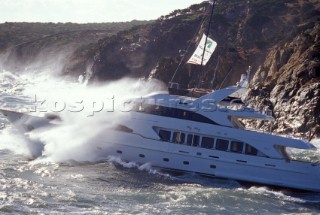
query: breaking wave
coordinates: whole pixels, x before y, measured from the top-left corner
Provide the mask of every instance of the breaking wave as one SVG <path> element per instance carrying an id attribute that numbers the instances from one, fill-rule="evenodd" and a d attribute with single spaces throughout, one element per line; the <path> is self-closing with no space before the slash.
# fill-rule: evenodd
<path id="1" fill-rule="evenodd" d="M 59 126 L 46 129 L 32 131 L 26 134 L 27 138 L 22 136 L 16 135 L 17 131 L 2 117 L 0 123 L 5 123 L 6 128 L 2 130 L 0 145 L 1 148 L 11 150 L 17 153 L 35 157 L 40 160 L 58 162 L 69 160 L 82 161 L 97 161 L 102 159 L 96 151 L 97 146 L 101 141 L 98 136 L 99 133 L 107 132 L 110 127 L 115 123 L 120 121 L 125 117 L 125 113 L 122 109 L 123 101 L 132 97 L 140 97 L 156 90 L 164 90 L 163 85 L 159 82 L 146 82 L 136 79 L 125 79 L 105 84 L 88 85 L 81 83 L 66 80 L 41 73 L 17 75 L 5 71 L 0 74 L 1 91 L 0 92 L 1 99 L 0 108 L 24 112 L 31 112 L 31 114 L 41 116 L 47 113 L 54 113 L 59 115 L 63 119 L 63 124 Z"/>

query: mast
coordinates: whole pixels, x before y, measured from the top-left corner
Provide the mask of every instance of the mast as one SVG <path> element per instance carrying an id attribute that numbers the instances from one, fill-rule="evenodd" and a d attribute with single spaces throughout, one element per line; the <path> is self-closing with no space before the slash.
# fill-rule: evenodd
<path id="1" fill-rule="evenodd" d="M 197 87 L 198 89 L 200 86 L 200 84 L 201 76 L 203 72 L 203 62 L 206 49 L 207 40 L 209 36 L 211 26 L 212 22 L 212 18 L 214 9 L 214 6 L 216 2 L 216 0 L 213 0 L 212 3 L 212 7 L 209 20 L 208 29 L 207 27 L 205 42 L 203 51 L 202 55 L 201 64 L 200 72 L 198 80 Z M 209 4 L 210 2 L 210 0 L 209 0 Z"/>
<path id="2" fill-rule="evenodd" d="M 209 36 L 211 26 L 214 7 L 216 0 L 209 0 L 208 3 L 213 5 L 212 6 L 211 11 L 209 19 L 208 26 L 206 29 L 206 35 L 202 36 L 197 48 L 193 54 L 190 58 L 186 63 L 189 63 L 197 65 L 203 67 L 209 60 L 214 50 L 217 45 L 215 41 L 212 40 Z M 181 64 L 183 63 L 186 56 L 187 51 L 188 51 L 192 44 L 190 41 L 186 52 L 183 56 L 172 77 L 169 83 L 169 85 L 168 89 L 170 94 L 173 93 L 173 94 L 178 92 L 175 92 L 180 88 L 178 83 L 174 83 L 173 81 L 176 76 Z M 201 24 L 198 29 L 195 33 L 192 40 L 196 38 L 200 31 L 202 26 L 204 25 L 206 20 L 206 13 L 207 15 L 210 9 L 210 4 L 205 10 L 203 18 L 201 22 Z M 197 85 L 193 88 L 192 93 L 195 88 L 196 88 L 200 86 L 201 75 L 203 72 L 203 68 L 201 68 L 196 78 L 197 79 L 195 85 Z M 184 92 L 180 92 L 186 95 L 187 90 L 185 88 Z M 208 58 L 207 60 L 204 56 L 209 53 Z M 210 47 L 206 47 L 208 43 L 211 43 Z M 204 32 L 203 35 L 205 34 Z"/>

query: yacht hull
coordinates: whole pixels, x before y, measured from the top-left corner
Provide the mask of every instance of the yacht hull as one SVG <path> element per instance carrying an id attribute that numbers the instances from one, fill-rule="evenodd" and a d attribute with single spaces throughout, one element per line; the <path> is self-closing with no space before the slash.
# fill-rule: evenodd
<path id="1" fill-rule="evenodd" d="M 190 146 L 181 147 L 181 145 L 155 140 L 145 139 L 138 135 L 112 131 L 108 133 L 108 141 L 103 141 L 101 145 L 97 147 L 97 153 L 104 157 L 113 156 L 121 158 L 123 161 L 132 162 L 139 164 L 143 164 L 147 163 L 154 167 L 178 171 L 191 172 L 203 175 L 214 177 L 230 179 L 247 182 L 307 191 L 320 192 L 320 167 L 315 164 L 291 161 L 287 162 L 283 160 L 275 160 L 267 158 L 252 157 L 251 159 L 245 158 L 238 155 L 227 156 L 224 152 L 220 152 L 198 148 Z"/>
<path id="2" fill-rule="evenodd" d="M 19 131 L 23 133 L 31 131 L 35 129 L 41 129 L 46 127 L 53 126 L 57 125 L 56 120 L 57 120 L 57 116 L 53 115 L 47 115 L 46 117 L 42 117 L 34 116 L 27 114 L 8 110 L 0 109 L 0 113 L 6 117 Z"/>
<path id="3" fill-rule="evenodd" d="M 158 120 L 160 118 L 145 117 L 142 115 L 132 116 L 120 128 L 121 131 L 114 129 L 109 129 L 98 135 L 91 141 L 96 148 L 96 156 L 101 160 L 106 159 L 110 156 L 118 157 L 125 161 L 135 162 L 139 164 L 143 164 L 148 163 L 152 166 L 167 169 L 188 172 L 192 172 L 204 175 L 215 177 L 231 179 L 248 182 L 315 192 L 320 192 L 320 165 L 307 162 L 289 161 L 284 159 L 256 156 L 250 156 L 242 153 L 233 153 L 229 151 L 222 151 L 183 144 L 178 144 L 171 141 L 162 141 L 155 130 L 155 126 L 165 127 L 170 124 L 170 129 L 175 130 L 189 130 L 189 132 L 202 132 L 208 134 L 224 136 L 230 138 L 237 138 L 237 130 L 230 128 L 213 125 L 209 126 L 202 123 L 197 123 L 187 124 L 186 121 L 174 119 Z M 36 117 L 31 116 L 14 112 L 1 110 L 4 115 L 16 126 L 23 132 L 29 131 L 26 128 L 36 129 L 52 125 L 52 119 Z M 249 133 L 241 130 L 241 138 L 249 142 L 255 139 L 260 142 L 263 137 L 268 137 L 261 134 Z M 282 141 L 281 137 L 274 137 L 276 141 Z M 255 138 L 258 135 L 261 139 Z"/>

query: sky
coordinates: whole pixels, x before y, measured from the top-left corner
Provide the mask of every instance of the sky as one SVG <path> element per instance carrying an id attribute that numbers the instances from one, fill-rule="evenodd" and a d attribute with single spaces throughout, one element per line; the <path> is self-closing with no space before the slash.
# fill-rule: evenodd
<path id="1" fill-rule="evenodd" d="M 104 22 L 113 22 L 137 20 L 146 20 L 155 19 L 161 16 L 169 13 L 176 9 L 183 9 L 189 7 L 190 5 L 203 2 L 205 0 L 0 0 L 0 23 L 9 22 L 72 22 L 81 23 Z"/>

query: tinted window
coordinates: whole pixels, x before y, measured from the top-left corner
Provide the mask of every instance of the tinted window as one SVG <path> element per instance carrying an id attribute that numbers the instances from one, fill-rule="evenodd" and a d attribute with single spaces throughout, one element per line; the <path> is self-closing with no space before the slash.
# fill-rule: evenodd
<path id="1" fill-rule="evenodd" d="M 243 147 L 244 143 L 242 142 L 235 141 L 231 141 L 231 146 L 230 151 L 238 153 L 242 153 L 243 149 Z"/>
<path id="2" fill-rule="evenodd" d="M 162 141 L 170 141 L 171 133 L 170 131 L 162 130 L 159 131 L 159 136 Z"/>
<path id="3" fill-rule="evenodd" d="M 191 111 L 168 107 L 145 104 L 142 104 L 142 108 L 139 108 L 138 106 L 133 109 L 136 111 L 143 112 L 145 113 L 167 117 L 182 119 L 194 121 L 218 125 L 217 123 L 206 117 L 200 114 Z"/>
<path id="4" fill-rule="evenodd" d="M 216 149 L 218 150 L 227 151 L 228 149 L 229 141 L 227 140 L 221 139 L 217 139 L 216 144 Z"/>
<path id="5" fill-rule="evenodd" d="M 193 138 L 193 144 L 191 145 L 195 146 L 199 146 L 200 138 L 200 136 L 196 135 L 194 135 Z"/>
<path id="6" fill-rule="evenodd" d="M 193 139 L 193 135 L 191 134 L 190 133 L 187 137 L 187 145 L 192 145 Z"/>
<path id="7" fill-rule="evenodd" d="M 204 137 L 202 137 L 202 140 L 201 147 L 205 148 L 212 149 L 214 145 L 214 138 Z"/>
<path id="8" fill-rule="evenodd" d="M 180 132 L 175 132 L 174 131 L 173 136 L 172 142 L 176 143 L 183 144 L 185 140 L 185 134 Z"/>
<path id="9" fill-rule="evenodd" d="M 194 146 L 199 146 L 200 138 L 200 136 L 196 135 L 189 134 L 187 138 L 187 145 Z"/>
<path id="10" fill-rule="evenodd" d="M 245 154 L 252 155 L 257 155 L 258 151 L 257 149 L 247 144 L 246 145 L 245 150 Z"/>

